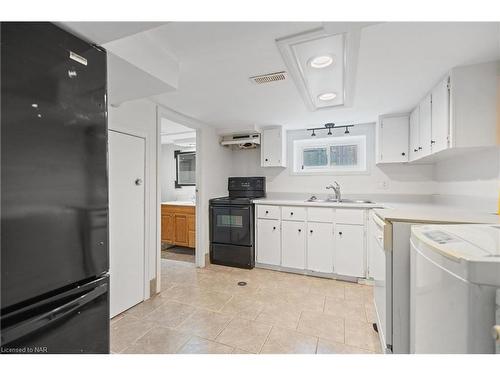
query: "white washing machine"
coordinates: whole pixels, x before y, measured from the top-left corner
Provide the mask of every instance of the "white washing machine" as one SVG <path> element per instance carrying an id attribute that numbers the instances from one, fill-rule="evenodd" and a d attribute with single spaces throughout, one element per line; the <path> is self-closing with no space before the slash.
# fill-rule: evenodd
<path id="1" fill-rule="evenodd" d="M 497 347 L 493 333 L 499 332 L 496 320 L 498 306 L 496 302 L 497 291 L 500 287 L 500 225 L 427 225 L 413 227 L 411 237 L 410 312 L 410 353 L 495 353 Z"/>

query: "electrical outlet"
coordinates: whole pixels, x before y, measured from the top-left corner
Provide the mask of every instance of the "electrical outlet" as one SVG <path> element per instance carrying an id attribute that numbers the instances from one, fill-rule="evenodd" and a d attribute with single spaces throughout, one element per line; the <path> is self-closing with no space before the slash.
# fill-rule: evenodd
<path id="1" fill-rule="evenodd" d="M 388 188 L 388 182 L 386 181 L 382 181 L 378 183 L 378 188 L 381 190 L 387 190 Z"/>

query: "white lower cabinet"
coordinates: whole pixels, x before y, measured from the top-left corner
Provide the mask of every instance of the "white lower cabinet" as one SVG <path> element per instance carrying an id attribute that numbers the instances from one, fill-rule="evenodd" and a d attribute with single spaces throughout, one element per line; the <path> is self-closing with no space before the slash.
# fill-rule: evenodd
<path id="1" fill-rule="evenodd" d="M 324 223 L 308 222 L 307 245 L 307 269 L 313 271 L 327 273 L 332 273 L 333 271 L 334 234 L 334 225 L 330 223 Z"/>
<path id="2" fill-rule="evenodd" d="M 282 243 L 281 266 L 289 268 L 301 269 L 305 269 L 305 257 L 306 235 L 306 226 L 305 222 L 282 221 Z"/>
<path id="3" fill-rule="evenodd" d="M 334 266 L 334 273 L 341 275 L 355 277 L 365 277 L 364 256 L 365 243 L 364 226 L 360 225 L 338 224 L 335 229 Z"/>
<path id="4" fill-rule="evenodd" d="M 279 220 L 259 219 L 257 222 L 257 262 L 259 263 L 279 266 L 281 263 L 281 249 L 280 222 Z"/>
<path id="5" fill-rule="evenodd" d="M 298 270 L 302 273 L 314 272 L 342 276 L 362 278 L 366 277 L 366 241 L 365 236 L 366 216 L 366 210 L 353 208 L 335 208 L 317 207 L 257 205 L 256 234 L 256 262 L 261 266 L 271 266 L 278 269 Z"/>

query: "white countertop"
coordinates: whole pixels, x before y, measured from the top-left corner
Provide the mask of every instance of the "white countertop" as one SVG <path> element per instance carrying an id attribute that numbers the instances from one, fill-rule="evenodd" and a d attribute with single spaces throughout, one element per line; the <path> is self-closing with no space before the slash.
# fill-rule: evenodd
<path id="1" fill-rule="evenodd" d="M 378 208 L 374 210 L 377 215 L 384 220 L 389 221 L 429 223 L 485 223 L 500 224 L 500 216 L 493 213 L 477 212 L 461 208 L 456 208 L 444 205 L 426 204 L 394 203 L 389 202 L 384 204 L 384 208 Z"/>
<path id="2" fill-rule="evenodd" d="M 321 207 L 330 207 L 361 208 L 367 208 L 384 207 L 384 205 L 377 203 L 346 203 L 317 201 L 315 202 L 309 202 L 305 200 L 283 199 L 272 199 L 264 198 L 262 199 L 257 199 L 253 200 L 253 203 L 258 204 L 280 205 L 295 206 Z"/>
<path id="3" fill-rule="evenodd" d="M 195 202 L 193 201 L 165 201 L 161 203 L 164 205 L 171 205 L 188 206 L 195 206 Z"/>
<path id="4" fill-rule="evenodd" d="M 316 202 L 308 202 L 304 200 L 294 199 L 272 199 L 264 198 L 254 200 L 254 204 L 263 204 L 293 206 L 321 207 L 348 208 L 358 208 L 373 209 L 378 216 L 384 220 L 389 221 L 428 223 L 488 223 L 500 224 L 500 217 L 493 213 L 476 212 L 460 208 L 455 208 L 451 206 L 431 204 L 429 203 L 409 203 L 379 202 L 366 204 L 360 203 Z"/>

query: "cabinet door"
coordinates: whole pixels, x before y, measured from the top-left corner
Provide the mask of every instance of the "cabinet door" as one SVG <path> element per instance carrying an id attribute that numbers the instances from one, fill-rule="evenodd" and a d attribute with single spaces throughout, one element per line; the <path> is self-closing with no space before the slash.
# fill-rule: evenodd
<path id="1" fill-rule="evenodd" d="M 364 231 L 364 226 L 360 225 L 356 225 L 338 224 L 335 229 L 334 269 L 335 274 L 354 277 L 365 277 L 364 256 L 364 248 L 365 244 Z"/>
<path id="2" fill-rule="evenodd" d="M 181 214 L 174 214 L 174 243 L 181 246 L 188 246 L 188 224 L 187 215 Z"/>
<path id="3" fill-rule="evenodd" d="M 419 105 L 410 113 L 410 141 L 409 158 L 410 162 L 419 158 L 421 153 L 419 148 L 420 146 L 420 132 Z"/>
<path id="4" fill-rule="evenodd" d="M 448 148 L 449 124 L 449 102 L 448 79 L 448 78 L 442 81 L 433 89 L 432 94 L 431 116 L 432 122 L 431 135 L 431 149 L 432 153 L 438 152 Z"/>
<path id="5" fill-rule="evenodd" d="M 161 224 L 162 228 L 161 229 L 161 240 L 169 243 L 173 243 L 174 239 L 174 222 L 173 218 L 174 218 L 173 214 L 164 214 L 162 215 Z"/>
<path id="6" fill-rule="evenodd" d="M 257 221 L 257 262 L 259 263 L 271 265 L 280 265 L 281 261 L 281 253 L 280 224 L 279 220 L 272 220 L 262 219 Z"/>
<path id="7" fill-rule="evenodd" d="M 419 150 L 420 154 L 419 157 L 423 157 L 431 154 L 431 143 L 432 131 L 431 108 L 431 96 L 430 94 L 419 104 L 420 130 L 420 143 Z"/>
<path id="8" fill-rule="evenodd" d="M 305 231 L 306 227 L 305 222 L 282 221 L 282 244 L 281 265 L 284 267 L 300 269 L 305 269 L 305 251 L 306 235 Z"/>
<path id="9" fill-rule="evenodd" d="M 334 228 L 332 223 L 316 223 L 308 222 L 307 245 L 307 269 L 313 271 L 328 273 L 333 273 L 334 234 Z"/>
<path id="10" fill-rule="evenodd" d="M 261 165 L 264 167 L 270 167 L 283 166 L 283 162 L 282 158 L 283 154 L 282 129 L 280 128 L 273 128 L 269 129 L 264 129 L 262 133 Z"/>
<path id="11" fill-rule="evenodd" d="M 195 227 L 196 229 L 195 219 L 195 215 L 188 215 L 188 247 L 193 248 L 195 248 L 196 241 L 195 240 L 196 234 Z"/>
<path id="12" fill-rule="evenodd" d="M 379 124 L 379 130 L 377 139 L 378 143 L 379 157 L 379 162 L 384 163 L 391 163 L 408 162 L 409 134 L 409 115 L 401 115 L 403 116 L 385 117 L 380 119 Z"/>

